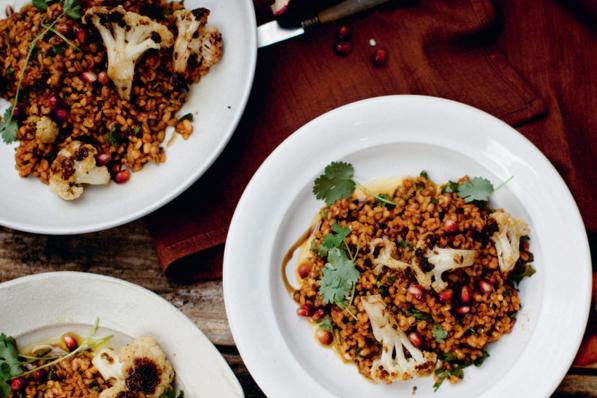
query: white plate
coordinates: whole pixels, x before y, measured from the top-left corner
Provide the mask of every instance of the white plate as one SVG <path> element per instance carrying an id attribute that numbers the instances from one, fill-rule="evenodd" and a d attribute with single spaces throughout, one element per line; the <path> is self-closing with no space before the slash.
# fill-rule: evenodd
<path id="1" fill-rule="evenodd" d="M 188 141 L 178 138 L 172 146 L 166 149 L 167 162 L 158 166 L 148 165 L 140 172 L 134 174 L 129 182 L 122 185 L 112 184 L 107 187 L 89 187 L 81 199 L 73 203 L 63 201 L 49 191 L 48 187 L 33 177 L 25 179 L 19 177 L 15 169 L 14 152 L 15 145 L 8 146 L 0 141 L 0 179 L 3 185 L 0 197 L 0 225 L 28 232 L 48 234 L 74 234 L 107 229 L 136 219 L 164 205 L 181 193 L 200 177 L 216 159 L 226 145 L 242 115 L 253 81 L 257 53 L 255 16 L 252 2 L 248 0 L 223 1 L 219 0 L 187 0 L 184 5 L 188 8 L 203 6 L 211 10 L 209 23 L 219 28 L 224 38 L 224 57 L 199 84 L 193 86 L 189 100 L 178 114 L 183 115 L 190 112 L 194 114 L 194 132 Z M 23 0 L 0 0 L 0 15 L 3 19 L 6 4 L 18 4 L 15 9 L 29 1 Z"/>
<path id="2" fill-rule="evenodd" d="M 0 284 L 0 332 L 16 337 L 18 345 L 25 346 L 59 336 L 68 331 L 76 332 L 84 337 L 99 316 L 101 326 L 96 337 L 114 334 L 111 344 L 120 345 L 125 344 L 132 338 L 148 335 L 155 337 L 175 368 L 177 384 L 189 398 L 202 396 L 219 397 L 243 397 L 243 391 L 238 381 L 220 354 L 200 330 L 184 315 L 161 297 L 139 286 L 114 278 L 87 273 L 67 272 L 57 272 L 33 275 Z"/>
<path id="3" fill-rule="evenodd" d="M 591 287 L 591 264 L 586 234 L 575 202 L 565 184 L 550 163 L 528 140 L 499 120 L 472 107 L 442 99 L 418 96 L 390 96 L 362 101 L 336 109 L 305 125 L 279 146 L 260 167 L 245 191 L 236 210 L 227 240 L 224 259 L 224 296 L 231 329 L 243 359 L 257 382 L 267 395 L 290 397 L 371 397 L 410 396 L 413 384 L 418 386 L 416 397 L 546 397 L 554 391 L 567 371 L 579 346 L 588 316 Z M 531 249 L 535 256 L 536 274 L 521 283 L 522 308 L 513 331 L 488 349 L 491 355 L 481 368 L 466 368 L 463 382 L 456 385 L 444 384 L 436 394 L 432 392 L 432 378 L 425 378 L 385 385 L 376 385 L 365 380 L 353 366 L 343 364 L 332 351 L 316 344 L 310 324 L 296 315 L 296 306 L 282 284 L 280 265 L 286 251 L 308 226 L 313 216 L 323 203 L 316 200 L 311 192 L 313 181 L 332 160 L 347 160 L 355 166 L 357 180 L 362 182 L 383 177 L 416 175 L 424 168 L 435 181 L 442 182 L 465 175 L 489 177 L 496 184 L 514 175 L 514 179 L 492 196 L 492 203 L 528 221 L 531 229 Z"/>

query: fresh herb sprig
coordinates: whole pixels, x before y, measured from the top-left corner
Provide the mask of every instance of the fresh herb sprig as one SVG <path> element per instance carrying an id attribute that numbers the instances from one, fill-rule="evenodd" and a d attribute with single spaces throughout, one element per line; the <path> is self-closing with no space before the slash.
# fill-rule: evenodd
<path id="1" fill-rule="evenodd" d="M 397 204 L 381 195 L 372 193 L 365 187 L 357 182 L 353 179 L 354 173 L 354 168 L 351 163 L 343 162 L 332 162 L 324 169 L 324 173 L 315 180 L 313 188 L 313 192 L 317 199 L 323 200 L 330 206 L 338 200 L 351 197 L 354 191 L 357 187 L 362 191 L 367 194 L 374 197 L 379 202 L 388 205 L 395 205 Z"/>
<path id="2" fill-rule="evenodd" d="M 172 388 L 168 388 L 161 394 L 159 398 L 184 398 L 184 392 L 181 390 L 176 396 L 175 390 Z"/>
<path id="3" fill-rule="evenodd" d="M 6 397 L 10 396 L 10 380 L 21 375 L 23 373 L 18 355 L 15 339 L 4 334 L 0 334 L 0 388 L 1 396 Z"/>
<path id="4" fill-rule="evenodd" d="M 19 72 L 16 93 L 11 106 L 6 110 L 0 123 L 0 135 L 6 144 L 10 144 L 16 140 L 18 125 L 13 118 L 13 111 L 17 105 L 22 86 L 22 82 L 28 65 L 32 55 L 37 46 L 37 44 L 47 33 L 51 31 L 59 20 L 66 15 L 73 19 L 79 20 L 82 16 L 82 9 L 78 0 L 63 0 L 63 10 L 61 14 L 53 20 L 50 24 L 45 26 L 41 33 L 34 37 L 30 45 L 22 67 Z M 46 11 L 49 5 L 53 2 L 49 0 L 34 0 L 33 5 L 42 11 Z"/>
<path id="5" fill-rule="evenodd" d="M 446 193 L 453 192 L 457 194 L 464 199 L 465 203 L 478 202 L 487 202 L 492 194 L 510 181 L 513 177 L 512 175 L 510 178 L 500 184 L 498 187 L 494 188 L 493 184 L 488 179 L 481 177 L 475 177 L 470 180 L 465 181 L 460 184 L 451 180 L 443 187 L 442 192 Z"/>
<path id="6" fill-rule="evenodd" d="M 445 342 L 444 341 L 448 334 L 439 324 L 435 324 L 432 330 L 432 335 L 435 340 L 439 343 Z"/>

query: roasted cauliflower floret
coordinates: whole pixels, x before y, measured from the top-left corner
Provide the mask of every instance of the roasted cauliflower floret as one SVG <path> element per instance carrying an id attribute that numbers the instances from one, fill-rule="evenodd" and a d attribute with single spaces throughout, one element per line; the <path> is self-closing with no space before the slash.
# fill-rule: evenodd
<path id="1" fill-rule="evenodd" d="M 420 285 L 426 288 L 432 288 L 438 292 L 447 288 L 447 283 L 442 279 L 442 274 L 447 271 L 451 271 L 456 269 L 473 265 L 477 253 L 473 250 L 465 250 L 435 247 L 427 251 L 425 254 L 427 261 L 434 266 L 432 270 L 425 272 L 415 262 L 409 263 L 395 259 L 392 255 L 396 250 L 396 244 L 385 237 L 376 239 L 371 242 L 370 252 L 372 255 L 378 246 L 382 246 L 377 257 L 373 258 L 372 262 L 375 266 L 374 271 L 378 275 L 384 266 L 392 269 L 403 270 L 410 268 L 413 272 L 415 277 Z"/>
<path id="2" fill-rule="evenodd" d="M 194 54 L 197 58 L 199 64 L 201 68 L 208 69 L 219 61 L 222 55 L 222 38 L 220 33 L 215 27 L 206 27 L 210 11 L 204 8 L 200 8 L 193 10 L 179 10 L 175 12 L 176 22 L 178 33 L 174 46 L 174 71 L 183 74 L 186 70 L 189 58 Z"/>
<path id="3" fill-rule="evenodd" d="M 171 47 L 173 43 L 173 35 L 166 26 L 154 21 L 147 17 L 131 12 L 126 11 L 121 5 L 109 10 L 103 7 L 92 7 L 85 13 L 85 21 L 90 20 L 98 30 L 102 38 L 108 54 L 108 69 L 107 73 L 114 83 L 121 98 L 128 100 L 130 96 L 136 63 L 140 56 L 148 50 Z"/>
<path id="4" fill-rule="evenodd" d="M 174 370 L 164 353 L 154 338 L 146 336 L 138 338 L 129 344 L 120 351 L 119 359 L 122 371 L 122 379 L 117 379 L 113 386 L 100 394 L 99 398 L 110 398 L 137 397 L 141 392 L 145 398 L 158 398 L 172 385 L 174 378 Z"/>
<path id="5" fill-rule="evenodd" d="M 507 213 L 503 212 L 495 212 L 489 215 L 498 223 L 498 231 L 493 234 L 491 238 L 495 245 L 501 271 L 508 272 L 512 270 L 519 258 L 520 238 L 529 234 L 529 230 L 527 224 L 523 221 L 514 217 Z"/>
<path id="6" fill-rule="evenodd" d="M 382 344 L 382 352 L 381 357 L 374 360 L 371 369 L 370 377 L 376 381 L 390 382 L 394 380 L 406 380 L 417 375 L 428 373 L 434 366 L 436 359 L 435 354 L 419 350 L 412 344 L 406 334 L 401 330 L 392 314 L 387 311 L 383 298 L 379 295 L 371 295 L 361 299 L 364 308 L 369 318 L 373 334 L 376 340 Z M 405 357 L 405 350 L 409 354 L 410 358 Z M 386 376 L 383 371 L 388 372 Z"/>
<path id="7" fill-rule="evenodd" d="M 40 117 L 33 117 L 29 119 L 36 118 L 30 121 L 35 121 L 36 128 L 35 133 L 36 138 L 41 142 L 46 144 L 53 143 L 58 135 L 59 131 L 57 124 L 47 116 Z"/>
<path id="8" fill-rule="evenodd" d="M 60 197 L 65 200 L 74 200 L 80 197 L 84 191 L 82 184 L 101 185 L 110 183 L 110 174 L 105 166 L 97 167 L 95 157 L 97 151 L 94 147 L 88 144 L 84 144 L 78 141 L 74 141 L 60 151 L 50 167 L 50 173 L 49 184 L 51 191 Z"/>

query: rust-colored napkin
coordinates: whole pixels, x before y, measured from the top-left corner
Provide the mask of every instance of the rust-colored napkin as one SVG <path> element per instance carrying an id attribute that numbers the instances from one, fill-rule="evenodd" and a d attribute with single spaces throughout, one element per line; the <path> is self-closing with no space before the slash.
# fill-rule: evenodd
<path id="1" fill-rule="evenodd" d="M 173 277 L 180 280 L 220 277 L 223 247 L 229 223 L 238 200 L 253 173 L 274 148 L 300 126 L 327 111 L 350 102 L 380 95 L 408 93 L 433 95 L 453 99 L 481 108 L 516 127 L 539 147 L 556 166 L 571 188 L 590 230 L 597 231 L 597 213 L 593 198 L 597 197 L 595 160 L 596 140 L 590 135 L 597 133 L 597 44 L 593 8 L 587 3 L 550 0 L 523 1 L 457 0 L 421 0 L 402 4 L 355 17 L 349 22 L 353 29 L 353 53 L 341 59 L 332 52 L 337 25 L 318 28 L 304 36 L 260 50 L 255 83 L 245 114 L 232 140 L 220 158 L 201 180 L 175 201 L 147 218 L 161 265 Z M 369 45 L 370 38 L 389 50 L 388 64 L 382 68 L 375 68 L 370 61 L 372 49 Z M 269 19 L 268 0 L 254 0 L 261 23 Z M 308 6 L 324 2 L 312 0 L 295 0 Z"/>

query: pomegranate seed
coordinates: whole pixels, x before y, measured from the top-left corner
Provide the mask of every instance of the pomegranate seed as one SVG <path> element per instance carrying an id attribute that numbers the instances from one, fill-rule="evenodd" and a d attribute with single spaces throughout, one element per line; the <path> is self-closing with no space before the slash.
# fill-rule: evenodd
<path id="1" fill-rule="evenodd" d="M 74 33 L 76 37 L 77 42 L 80 44 L 82 44 L 86 42 L 87 36 L 88 35 L 86 29 L 80 27 L 76 27 L 74 30 Z"/>
<path id="2" fill-rule="evenodd" d="M 449 233 L 453 233 L 458 231 L 458 226 L 456 222 L 450 219 L 447 219 L 444 224 L 444 227 L 445 231 Z"/>
<path id="3" fill-rule="evenodd" d="M 309 274 L 311 270 L 312 266 L 310 263 L 304 263 L 300 265 L 297 272 L 302 279 L 306 278 Z"/>
<path id="4" fill-rule="evenodd" d="M 455 308 L 457 309 L 455 310 L 458 315 L 465 315 L 469 313 L 470 311 L 470 307 L 465 305 Z"/>
<path id="5" fill-rule="evenodd" d="M 26 380 L 24 377 L 20 376 L 11 380 L 10 385 L 11 390 L 16 392 L 21 391 L 25 388 L 26 384 Z"/>
<path id="6" fill-rule="evenodd" d="M 98 154 L 96 157 L 96 162 L 98 166 L 103 166 L 107 165 L 110 161 L 111 160 L 111 156 L 110 153 L 105 152 Z"/>
<path id="7" fill-rule="evenodd" d="M 22 107 L 18 105 L 17 105 L 13 108 L 12 113 L 12 117 L 17 120 L 22 119 L 25 115 L 25 113 Z"/>
<path id="8" fill-rule="evenodd" d="M 97 75 L 93 72 L 92 71 L 82 72 L 81 76 L 84 81 L 88 83 L 92 83 L 96 81 L 98 79 Z"/>
<path id="9" fill-rule="evenodd" d="M 314 314 L 314 310 L 312 305 L 307 303 L 308 304 L 305 304 L 298 309 L 297 310 L 297 315 L 301 316 L 302 317 L 310 317 Z"/>
<path id="10" fill-rule="evenodd" d="M 409 286 L 407 291 L 417 300 L 421 301 L 423 300 L 425 295 L 425 291 L 423 287 L 419 285 L 415 284 L 413 284 Z"/>
<path id="11" fill-rule="evenodd" d="M 467 286 L 465 285 L 461 287 L 460 294 L 460 301 L 465 304 L 470 302 L 470 301 L 472 297 L 472 292 L 470 288 Z"/>
<path id="12" fill-rule="evenodd" d="M 328 345 L 332 343 L 333 339 L 333 335 L 330 331 L 322 329 L 318 329 L 316 332 L 316 336 L 320 343 L 324 345 Z"/>
<path id="13" fill-rule="evenodd" d="M 334 46 L 334 50 L 335 54 L 342 57 L 346 56 L 352 52 L 352 45 L 350 42 L 346 41 L 338 41 Z"/>
<path id="14" fill-rule="evenodd" d="M 423 339 L 421 335 L 419 333 L 415 332 L 411 332 L 408 336 L 409 339 L 415 347 L 419 348 L 423 346 Z"/>
<path id="15" fill-rule="evenodd" d="M 52 112 L 54 118 L 59 121 L 65 121 L 67 120 L 69 116 L 69 111 L 68 113 L 67 109 L 61 107 L 56 109 Z"/>
<path id="16" fill-rule="evenodd" d="M 319 320 L 325 317 L 326 313 L 324 309 L 322 308 L 318 308 L 311 317 L 315 320 Z"/>
<path id="17" fill-rule="evenodd" d="M 451 301 L 453 293 L 452 290 L 448 289 L 439 293 L 438 297 L 439 297 L 440 302 L 445 303 L 447 303 Z"/>
<path id="18" fill-rule="evenodd" d="M 33 379 L 36 381 L 41 382 L 45 380 L 47 375 L 47 373 L 45 369 L 37 369 L 39 370 L 35 370 L 32 374 Z"/>
<path id="19" fill-rule="evenodd" d="M 493 290 L 493 285 L 489 282 L 487 280 L 481 279 L 478 283 L 479 289 L 484 293 L 491 293 Z"/>
<path id="20" fill-rule="evenodd" d="M 75 337 L 69 334 L 65 334 L 61 337 L 67 349 L 71 352 L 77 349 L 78 347 L 78 343 Z"/>
<path id="21" fill-rule="evenodd" d="M 61 23 L 56 26 L 56 31 L 65 36 L 69 36 L 72 34 L 73 30 L 73 28 L 71 24 L 65 23 Z"/>
<path id="22" fill-rule="evenodd" d="M 113 178 L 115 182 L 119 184 L 126 183 L 130 178 L 130 172 L 127 168 L 116 173 Z"/>
<path id="23" fill-rule="evenodd" d="M 374 66 L 379 67 L 383 67 L 387 62 L 388 53 L 386 49 L 380 48 L 379 49 L 375 49 L 371 57 L 372 62 Z"/>
<path id="24" fill-rule="evenodd" d="M 104 70 L 97 75 L 98 82 L 102 84 L 103 85 L 105 85 L 109 83 L 109 78 L 106 72 Z"/>
<path id="25" fill-rule="evenodd" d="M 351 27 L 347 25 L 344 25 L 340 26 L 337 32 L 337 39 L 340 41 L 348 41 L 351 39 L 352 31 Z"/>
<path id="26" fill-rule="evenodd" d="M 62 101 L 60 97 L 56 95 L 53 95 L 49 97 L 48 102 L 49 106 L 53 109 L 55 109 L 61 106 L 62 105 Z"/>

